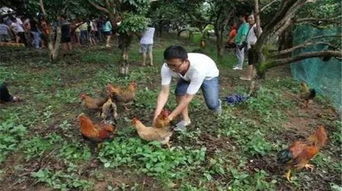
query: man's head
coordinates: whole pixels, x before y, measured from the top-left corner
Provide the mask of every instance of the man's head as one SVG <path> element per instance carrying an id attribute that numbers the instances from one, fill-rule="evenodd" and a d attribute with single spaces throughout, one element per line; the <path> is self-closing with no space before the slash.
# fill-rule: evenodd
<path id="1" fill-rule="evenodd" d="M 164 59 L 168 67 L 175 72 L 182 72 L 187 69 L 186 63 L 188 63 L 188 57 L 187 52 L 183 47 L 179 46 L 169 46 L 164 52 Z"/>
<path id="2" fill-rule="evenodd" d="M 244 15 L 240 15 L 239 18 L 240 21 L 242 22 L 246 22 L 246 16 Z"/>
<path id="3" fill-rule="evenodd" d="M 254 15 L 252 14 L 248 16 L 248 22 L 250 25 L 254 25 L 255 23 Z"/>

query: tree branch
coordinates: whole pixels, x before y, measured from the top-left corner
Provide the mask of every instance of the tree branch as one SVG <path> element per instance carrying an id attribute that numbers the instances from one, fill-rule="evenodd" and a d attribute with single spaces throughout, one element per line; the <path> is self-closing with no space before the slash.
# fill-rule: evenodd
<path id="1" fill-rule="evenodd" d="M 44 15 L 45 16 L 46 16 L 46 12 L 44 7 L 43 0 L 40 0 L 40 6 L 42 11 Z"/>
<path id="2" fill-rule="evenodd" d="M 320 22 L 335 23 L 341 23 L 341 16 L 336 16 L 338 17 L 330 18 L 300 18 L 295 20 L 294 22 L 297 23 L 312 22 Z"/>
<path id="3" fill-rule="evenodd" d="M 263 7 L 261 8 L 259 13 L 258 14 L 263 11 L 274 3 L 280 0 L 275 0 L 267 4 Z"/>
<path id="4" fill-rule="evenodd" d="M 327 50 L 325 51 L 309 52 L 303 53 L 291 58 L 279 59 L 274 60 L 275 64 L 276 63 L 273 67 L 277 66 L 284 65 L 302 60 L 310 58 L 319 57 L 333 57 L 342 58 L 342 53 L 341 51 L 337 51 Z"/>
<path id="5" fill-rule="evenodd" d="M 111 12 L 109 10 L 104 7 L 99 5 L 95 3 L 90 0 L 88 0 L 89 3 L 99 10 L 105 12 L 109 14 Z"/>
<path id="6" fill-rule="evenodd" d="M 328 46 L 336 48 L 335 46 L 331 44 L 326 42 L 321 41 L 319 42 L 305 42 L 296 46 L 292 47 L 291 48 L 280 51 L 278 53 L 276 56 L 276 57 L 282 55 L 290 53 L 298 49 L 310 46 L 322 44 L 324 45 L 328 45 Z"/>

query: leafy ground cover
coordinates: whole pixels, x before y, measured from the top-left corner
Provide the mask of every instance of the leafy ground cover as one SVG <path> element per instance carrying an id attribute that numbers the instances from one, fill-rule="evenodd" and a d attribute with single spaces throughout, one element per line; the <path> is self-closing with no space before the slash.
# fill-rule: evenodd
<path id="1" fill-rule="evenodd" d="M 155 57 L 155 67 L 141 67 L 138 46 L 134 45 L 130 50 L 131 74 L 127 77 L 118 77 L 119 48 L 107 49 L 100 46 L 91 48 L 77 48 L 72 53 L 56 63 L 49 63 L 45 50 L 29 50 L 18 48 L 1 48 L 0 79 L 10 82 L 10 90 L 24 98 L 23 102 L 0 105 L 0 184 L 2 190 L 155 190 L 183 190 L 188 191 L 205 190 L 341 190 L 341 132 L 342 124 L 337 114 L 324 97 L 318 96 L 309 109 L 300 109 L 297 96 L 299 92 L 299 83 L 291 79 L 289 68 L 283 67 L 269 72 L 257 96 L 240 105 L 232 106 L 224 104 L 222 116 L 212 115 L 206 108 L 202 97 L 199 94 L 191 104 L 191 116 L 193 123 L 185 133 L 176 133 L 172 138 L 172 149 L 167 149 L 156 143 L 150 143 L 140 140 L 130 123 L 130 119 L 137 116 L 145 122 L 150 123 L 159 87 L 160 79 L 159 72 L 162 61 L 162 51 L 171 44 L 180 44 L 191 50 L 198 48 L 184 39 L 171 37 L 158 39 L 154 49 Z M 78 130 L 77 116 L 83 111 L 79 103 L 79 93 L 88 93 L 95 96 L 100 94 L 107 83 L 126 84 L 132 80 L 136 80 L 139 87 L 135 103 L 128 112 L 119 111 L 119 132 L 113 140 L 106 142 L 99 148 L 83 139 Z M 308 136 L 319 123 L 327 127 L 329 138 L 328 144 L 312 162 L 316 167 L 312 172 L 304 170 L 295 173 L 293 182 L 287 182 L 282 176 L 285 171 L 275 162 L 276 153 L 293 141 Z M 215 57 L 214 47 L 209 46 L 204 52 L 218 61 L 221 78 L 221 97 L 234 93 L 246 93 L 249 83 L 238 80 L 241 73 L 231 70 L 236 58 L 228 51 L 220 62 Z M 174 108 L 175 102 L 172 95 L 167 107 Z"/>

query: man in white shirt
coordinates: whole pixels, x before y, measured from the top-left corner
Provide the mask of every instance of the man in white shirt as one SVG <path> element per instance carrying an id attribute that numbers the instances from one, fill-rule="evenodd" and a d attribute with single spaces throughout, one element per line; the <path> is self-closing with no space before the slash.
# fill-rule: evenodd
<path id="1" fill-rule="evenodd" d="M 221 112 L 221 102 L 219 99 L 219 80 L 218 82 L 219 71 L 214 61 L 209 57 L 203 54 L 195 53 L 187 53 L 183 47 L 179 46 L 169 46 L 164 52 L 164 58 L 166 63 L 164 63 L 161 69 L 161 82 L 162 88 L 158 97 L 156 109 L 154 115 L 154 122 L 157 117 L 165 105 L 168 99 L 172 77 L 179 77 L 179 78 L 175 92 L 178 105 L 171 113 L 167 119 L 171 121 L 181 113 L 183 120 L 178 123 L 175 130 L 185 130 L 186 126 L 190 125 L 191 121 L 188 112 L 188 105 L 201 87 L 206 104 L 210 110 L 219 113 Z"/>
<path id="2" fill-rule="evenodd" d="M 150 60 L 150 64 L 152 67 L 153 63 L 153 53 L 152 55 L 153 40 L 155 29 L 154 27 L 147 27 L 147 28 L 144 32 L 140 41 L 140 53 L 142 53 L 143 57 L 143 61 L 142 65 L 144 66 L 146 65 L 146 61 L 147 55 L 148 54 Z"/>

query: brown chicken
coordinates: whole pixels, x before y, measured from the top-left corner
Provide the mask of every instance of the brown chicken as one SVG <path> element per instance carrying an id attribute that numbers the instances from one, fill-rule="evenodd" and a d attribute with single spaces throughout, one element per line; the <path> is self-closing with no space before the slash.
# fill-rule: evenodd
<path id="1" fill-rule="evenodd" d="M 78 117 L 80 124 L 80 131 L 83 136 L 95 142 L 100 142 L 113 137 L 113 133 L 114 133 L 116 129 L 113 125 L 101 123 L 97 124 L 93 123 L 91 119 L 84 114 L 80 114 Z"/>
<path id="2" fill-rule="evenodd" d="M 85 94 L 81 94 L 80 97 L 82 106 L 88 109 L 95 110 L 100 110 L 102 109 L 102 105 L 107 101 L 107 98 L 93 98 Z"/>
<path id="3" fill-rule="evenodd" d="M 290 146 L 286 149 L 279 152 L 277 156 L 278 156 L 278 160 L 277 158 L 279 164 L 285 164 L 288 171 L 285 175 L 285 176 L 289 182 L 291 179 L 291 171 L 292 169 L 296 169 L 298 170 L 304 168 L 302 167 L 313 169 L 314 166 L 308 163 L 319 151 L 326 143 L 327 139 L 327 134 L 325 129 L 323 126 L 319 126 L 315 132 L 304 141 L 296 141 Z"/>
<path id="4" fill-rule="evenodd" d="M 133 101 L 135 97 L 137 87 L 137 83 L 134 81 L 133 81 L 126 87 L 121 87 L 110 84 L 107 85 L 107 91 L 110 96 L 117 102 L 121 103 L 125 108 L 127 111 L 127 107 L 124 105 Z"/>
<path id="5" fill-rule="evenodd" d="M 136 130 L 140 138 L 147 141 L 157 141 L 161 143 L 161 144 L 165 144 L 170 148 L 169 140 L 173 133 L 174 132 L 169 129 L 161 128 L 150 127 L 146 127 L 142 122 L 135 118 L 132 121 L 132 123 Z"/>
<path id="6" fill-rule="evenodd" d="M 168 118 L 169 114 L 170 116 L 170 111 L 169 111 L 165 109 L 163 109 L 159 115 L 157 117 L 155 122 L 154 127 L 159 128 L 171 127 L 170 126 L 170 122 Z"/>
<path id="7" fill-rule="evenodd" d="M 115 103 L 114 102 L 113 103 L 111 98 L 110 98 L 103 104 L 102 109 L 101 118 L 105 121 L 109 121 L 110 123 L 115 124 L 117 123 L 118 116 L 117 111 L 117 107 Z"/>
<path id="8" fill-rule="evenodd" d="M 304 108 L 308 108 L 309 103 L 311 102 L 316 95 L 316 90 L 314 89 L 310 89 L 306 83 L 304 82 L 303 82 L 300 84 L 301 88 L 301 92 L 300 97 L 303 101 Z"/>

